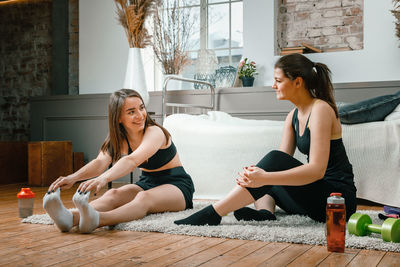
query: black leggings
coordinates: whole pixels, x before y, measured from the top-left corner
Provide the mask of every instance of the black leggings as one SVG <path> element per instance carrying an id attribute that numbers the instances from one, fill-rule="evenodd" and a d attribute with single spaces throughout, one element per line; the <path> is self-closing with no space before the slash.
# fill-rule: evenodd
<path id="1" fill-rule="evenodd" d="M 312 183 L 300 186 L 282 186 L 268 185 L 257 188 L 246 188 L 254 198 L 256 200 L 262 197 L 266 194 L 270 195 L 275 201 L 276 205 L 283 209 L 286 212 L 290 214 L 295 214 L 306 215 L 315 220 L 321 222 L 325 222 L 326 218 L 326 201 L 331 192 L 340 192 L 345 199 L 346 205 L 346 215 L 347 219 L 356 211 L 356 194 L 351 190 L 343 190 L 344 184 L 340 183 L 342 185 L 335 186 L 332 181 L 328 181 L 325 179 L 321 179 Z M 268 172 L 281 171 L 286 170 L 303 165 L 301 162 L 289 155 L 281 151 L 273 150 L 261 159 L 261 160 L 256 166 Z"/>

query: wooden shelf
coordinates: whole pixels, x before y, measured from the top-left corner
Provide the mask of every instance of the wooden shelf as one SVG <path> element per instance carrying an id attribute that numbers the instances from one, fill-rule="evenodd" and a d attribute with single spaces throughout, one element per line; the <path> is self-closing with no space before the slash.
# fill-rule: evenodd
<path id="1" fill-rule="evenodd" d="M 301 43 L 301 46 L 287 47 L 281 49 L 280 55 L 286 55 L 296 53 L 300 54 L 313 53 L 321 53 L 322 51 L 323 50 L 314 47 L 306 43 Z"/>

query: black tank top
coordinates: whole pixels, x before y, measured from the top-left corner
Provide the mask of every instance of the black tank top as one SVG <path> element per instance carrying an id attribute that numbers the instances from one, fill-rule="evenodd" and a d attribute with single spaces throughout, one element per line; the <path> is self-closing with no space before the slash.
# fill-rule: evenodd
<path id="1" fill-rule="evenodd" d="M 337 139 L 331 139 L 330 144 L 330 152 L 329 156 L 328 165 L 323 179 L 339 181 L 352 186 L 355 190 L 353 178 L 354 178 L 352 167 L 348 159 L 344 145 L 341 137 Z M 298 116 L 298 111 L 299 110 L 295 109 L 292 120 L 292 126 L 295 133 L 296 145 L 300 152 L 307 155 L 307 161 L 309 161 L 309 156 L 311 137 L 311 133 L 309 127 L 309 121 L 311 113 L 308 118 L 305 126 L 304 133 L 300 136 Z"/>
<path id="2" fill-rule="evenodd" d="M 176 147 L 175 146 L 173 142 L 171 140 L 171 144 L 168 148 L 162 149 L 160 149 L 146 161 L 142 163 L 142 164 L 137 167 L 142 168 L 144 168 L 150 170 L 154 170 L 159 168 L 163 166 L 169 162 L 174 158 L 177 153 Z M 128 146 L 128 154 L 132 153 L 132 150 L 129 144 L 129 142 L 127 138 L 126 139 Z"/>

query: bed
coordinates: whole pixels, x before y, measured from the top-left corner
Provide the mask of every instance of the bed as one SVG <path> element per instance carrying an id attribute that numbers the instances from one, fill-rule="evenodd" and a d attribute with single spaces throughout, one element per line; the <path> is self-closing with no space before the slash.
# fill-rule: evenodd
<path id="1" fill-rule="evenodd" d="M 269 150 L 278 149 L 283 128 L 283 121 L 264 120 L 252 120 L 233 117 L 224 112 L 216 111 L 213 104 L 199 108 L 206 111 L 198 115 L 175 113 L 165 117 L 163 124 L 171 134 L 180 156 L 183 166 L 193 179 L 196 191 L 194 197 L 198 199 L 219 199 L 226 195 L 235 185 L 235 178 L 243 166 L 257 163 Z M 357 191 L 357 197 L 382 204 L 400 207 L 400 120 L 390 120 L 356 124 L 352 125 L 343 125 L 343 138 L 350 161 L 353 166 Z M 305 157 L 297 151 L 294 156 L 302 162 L 306 162 Z M 162 103 L 168 106 L 174 106 L 172 103 Z"/>

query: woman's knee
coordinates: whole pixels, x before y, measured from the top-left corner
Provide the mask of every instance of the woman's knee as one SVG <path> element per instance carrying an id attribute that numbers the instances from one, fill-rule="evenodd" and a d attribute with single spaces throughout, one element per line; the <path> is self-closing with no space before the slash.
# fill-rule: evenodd
<path id="1" fill-rule="evenodd" d="M 117 194 L 118 196 L 118 189 L 115 189 L 113 188 L 108 190 L 104 193 L 103 197 L 105 197 L 114 198 Z"/>
<path id="2" fill-rule="evenodd" d="M 277 161 L 282 160 L 286 160 L 294 157 L 282 151 L 278 150 L 273 150 L 263 157 L 269 160 Z"/>
<path id="3" fill-rule="evenodd" d="M 273 171 L 277 163 L 277 162 L 282 161 L 284 157 L 282 154 L 286 154 L 284 152 L 277 150 L 273 150 L 268 153 L 257 163 L 257 167 L 259 167 L 267 171 Z"/>
<path id="4" fill-rule="evenodd" d="M 106 200 L 108 204 L 112 206 L 112 208 L 116 208 L 129 202 L 136 197 L 134 196 L 140 191 L 138 190 L 132 190 L 131 188 L 127 188 L 123 187 L 117 188 L 113 188 L 107 191 L 106 192 L 102 197 L 105 202 Z"/>
<path id="5" fill-rule="evenodd" d="M 143 208 L 146 212 L 150 210 L 152 207 L 152 199 L 148 191 L 139 191 L 136 196 L 133 201 L 134 201 Z"/>
<path id="6" fill-rule="evenodd" d="M 285 170 L 296 167 L 302 165 L 302 163 L 290 155 L 284 152 L 277 150 L 272 150 L 267 154 L 257 163 L 257 167 L 259 167 L 267 171 L 280 171 Z"/>

